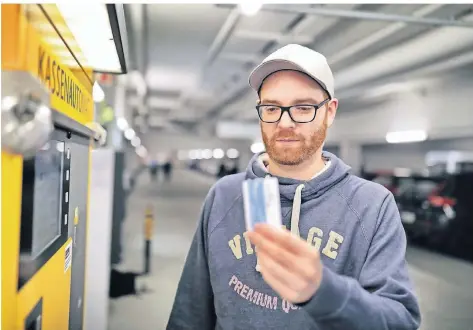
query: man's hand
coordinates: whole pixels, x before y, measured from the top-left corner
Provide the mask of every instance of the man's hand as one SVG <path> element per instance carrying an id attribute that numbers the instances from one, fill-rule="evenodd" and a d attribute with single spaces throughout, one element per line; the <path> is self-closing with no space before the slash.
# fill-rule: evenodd
<path id="1" fill-rule="evenodd" d="M 256 247 L 256 252 L 259 266 L 264 279 L 281 297 L 292 303 L 302 303 L 307 301 L 312 298 L 319 286 L 322 278 L 322 261 L 321 263 L 319 252 L 300 238 L 295 236 L 285 229 L 278 229 L 266 224 L 257 224 L 253 232 L 248 232 L 248 236 L 250 240 Z"/>

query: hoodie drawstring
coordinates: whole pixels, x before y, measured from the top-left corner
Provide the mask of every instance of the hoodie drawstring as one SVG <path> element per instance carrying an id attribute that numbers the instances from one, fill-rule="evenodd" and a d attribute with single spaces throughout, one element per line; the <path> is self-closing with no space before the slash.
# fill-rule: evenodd
<path id="1" fill-rule="evenodd" d="M 300 214 L 301 200 L 301 193 L 303 188 L 305 187 L 304 184 L 300 184 L 296 189 L 294 198 L 293 203 L 291 219 L 291 233 L 296 236 L 298 237 L 300 236 L 299 225 Z"/>
<path id="2" fill-rule="evenodd" d="M 293 201 L 292 211 L 291 218 L 291 233 L 296 236 L 300 237 L 299 225 L 300 213 L 301 202 L 302 196 L 301 197 L 302 191 L 302 189 L 305 187 L 304 184 L 300 184 L 296 189 Z M 257 262 L 257 264 L 255 268 L 259 273 L 260 271 L 260 267 Z"/>

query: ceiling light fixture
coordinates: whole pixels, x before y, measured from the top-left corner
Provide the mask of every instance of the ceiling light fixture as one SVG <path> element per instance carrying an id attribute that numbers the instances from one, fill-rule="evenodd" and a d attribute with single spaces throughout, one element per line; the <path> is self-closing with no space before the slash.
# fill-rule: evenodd
<path id="1" fill-rule="evenodd" d="M 140 138 L 136 136 L 131 140 L 131 143 L 133 147 L 137 147 L 140 146 L 141 142 Z"/>
<path id="2" fill-rule="evenodd" d="M 125 73 L 126 68 L 119 58 L 127 58 L 122 54 L 128 50 L 118 53 L 114 38 L 116 37 L 112 31 L 109 13 L 106 5 L 99 3 L 90 3 L 86 6 L 79 2 L 75 3 L 67 1 L 63 3 L 58 3 L 57 7 L 60 12 L 87 60 L 87 62 L 96 72 Z"/>
<path id="3" fill-rule="evenodd" d="M 253 16 L 257 14 L 260 10 L 262 7 L 262 2 L 257 0 L 245 0 L 240 3 L 240 9 L 243 15 L 248 16 Z"/>
<path id="4" fill-rule="evenodd" d="M 265 150 L 265 147 L 263 143 L 261 142 L 256 142 L 251 145 L 251 150 L 253 153 L 257 153 L 262 152 Z"/>
<path id="5" fill-rule="evenodd" d="M 128 127 L 128 123 L 126 119 L 122 117 L 121 117 L 117 119 L 117 125 L 119 129 L 123 131 L 127 129 Z"/>
<path id="6" fill-rule="evenodd" d="M 212 158 L 213 154 L 212 150 L 208 149 L 206 149 L 202 151 L 202 158 L 207 160 Z"/>
<path id="7" fill-rule="evenodd" d="M 223 150 L 221 149 L 216 149 L 214 150 L 213 151 L 213 158 L 217 159 L 221 159 L 223 158 L 225 154 Z"/>
<path id="8" fill-rule="evenodd" d="M 135 151 L 139 157 L 140 156 L 141 158 L 145 158 L 147 155 L 147 149 L 143 146 L 142 145 L 140 146 L 139 147 L 135 149 Z"/>
<path id="9" fill-rule="evenodd" d="M 238 158 L 239 154 L 238 150 L 237 150 L 233 148 L 228 150 L 227 151 L 227 157 L 231 159 L 235 159 Z"/>
<path id="10" fill-rule="evenodd" d="M 135 137 L 135 133 L 133 129 L 131 128 L 127 128 L 129 129 L 126 129 L 124 134 L 126 139 L 131 140 Z"/>
<path id="11" fill-rule="evenodd" d="M 389 143 L 403 143 L 418 142 L 425 141 L 427 138 L 427 134 L 425 131 L 421 130 L 413 130 L 411 131 L 406 131 L 388 132 L 386 135 L 386 141 Z"/>
<path id="12" fill-rule="evenodd" d="M 196 150 L 195 151 L 195 159 L 201 160 L 203 157 L 202 152 L 203 154 L 203 150 L 199 149 L 198 149 Z"/>

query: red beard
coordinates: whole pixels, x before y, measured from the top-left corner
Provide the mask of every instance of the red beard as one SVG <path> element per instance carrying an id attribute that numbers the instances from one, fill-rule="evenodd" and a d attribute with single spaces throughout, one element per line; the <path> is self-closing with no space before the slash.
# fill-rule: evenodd
<path id="1" fill-rule="evenodd" d="M 325 116 L 322 126 L 307 139 L 304 136 L 295 134 L 292 129 L 281 130 L 270 139 L 262 130 L 263 141 L 266 147 L 266 151 L 271 159 L 281 165 L 299 165 L 314 155 L 324 143 L 327 131 L 327 116 Z M 279 139 L 291 139 L 298 140 L 294 146 L 280 146 L 277 141 Z"/>

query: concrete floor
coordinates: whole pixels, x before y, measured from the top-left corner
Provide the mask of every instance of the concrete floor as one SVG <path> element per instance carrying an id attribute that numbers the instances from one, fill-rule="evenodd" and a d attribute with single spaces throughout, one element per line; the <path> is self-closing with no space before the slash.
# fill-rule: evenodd
<path id="1" fill-rule="evenodd" d="M 119 269 L 139 271 L 143 270 L 143 219 L 146 206 L 150 203 L 156 211 L 156 220 L 151 272 L 146 281 L 153 291 L 137 297 L 125 297 L 111 301 L 110 307 L 109 330 L 160 330 L 165 328 L 170 312 L 181 271 L 198 219 L 202 202 L 214 180 L 197 173 L 184 170 L 176 170 L 171 183 L 150 183 L 147 173 L 142 174 L 138 180 L 136 189 L 130 197 L 127 205 L 128 215 L 123 230 L 124 247 L 123 262 Z M 473 265 L 414 247 L 409 247 L 407 256 L 412 277 L 420 300 L 423 322 L 421 329 L 430 330 L 473 330 Z"/>

